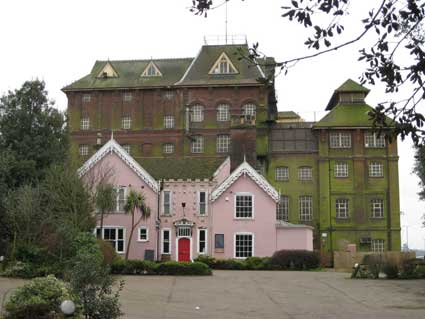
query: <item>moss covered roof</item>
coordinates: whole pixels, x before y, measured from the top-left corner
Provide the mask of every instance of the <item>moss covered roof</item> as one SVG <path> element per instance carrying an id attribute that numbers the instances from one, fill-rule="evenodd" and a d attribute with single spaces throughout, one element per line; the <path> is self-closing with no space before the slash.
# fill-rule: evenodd
<path id="1" fill-rule="evenodd" d="M 257 80 L 259 78 L 264 77 L 264 75 L 256 65 L 250 65 L 245 59 L 239 59 L 242 53 L 245 56 L 249 54 L 248 47 L 245 43 L 244 45 L 206 45 L 202 47 L 200 52 L 193 62 L 184 78 L 177 84 L 184 85 L 192 85 L 215 84 L 219 85 L 226 84 L 259 84 Z M 227 55 L 239 73 L 236 74 L 208 74 L 211 68 L 223 52 Z"/>
<path id="2" fill-rule="evenodd" d="M 292 118 L 290 119 L 295 118 L 300 118 L 300 116 L 296 113 L 293 111 L 280 111 L 282 112 L 278 112 L 278 118 L 286 118 L 284 119 Z"/>
<path id="3" fill-rule="evenodd" d="M 135 158 L 145 170 L 149 172 L 156 180 L 164 179 L 211 179 L 214 173 L 224 161 L 226 157 L 215 158 Z"/>
<path id="4" fill-rule="evenodd" d="M 92 69 L 90 74 L 62 89 L 65 91 L 71 90 L 90 89 L 119 88 L 153 87 L 164 86 L 169 86 L 180 80 L 194 58 L 182 58 L 180 59 L 162 59 L 110 61 L 96 61 Z M 142 77 L 142 73 L 151 61 L 154 62 L 163 76 Z M 110 63 L 114 69 L 118 73 L 118 77 L 100 78 L 98 76 L 107 63 Z"/>
<path id="5" fill-rule="evenodd" d="M 372 121 L 368 114 L 373 108 L 366 104 L 338 104 L 325 116 L 321 120 L 314 124 L 314 128 L 342 127 L 372 127 Z"/>
<path id="6" fill-rule="evenodd" d="M 348 79 L 340 86 L 335 90 L 332 96 L 327 105 L 326 110 L 331 110 L 338 102 L 338 95 L 341 93 L 363 93 L 366 97 L 370 90 L 360 84 L 356 82 L 351 79 Z"/>

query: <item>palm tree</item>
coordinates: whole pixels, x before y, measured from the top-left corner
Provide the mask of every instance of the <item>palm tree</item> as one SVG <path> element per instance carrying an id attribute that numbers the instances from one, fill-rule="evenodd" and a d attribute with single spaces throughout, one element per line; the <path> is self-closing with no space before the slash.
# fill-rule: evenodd
<path id="1" fill-rule="evenodd" d="M 96 188 L 95 201 L 96 207 L 99 215 L 100 212 L 100 234 L 99 238 L 102 238 L 104 215 L 105 213 L 113 211 L 115 207 L 116 203 L 116 192 L 112 184 L 105 183 L 99 183 Z"/>
<path id="2" fill-rule="evenodd" d="M 131 214 L 131 218 L 132 220 L 131 225 L 131 229 L 130 233 L 127 247 L 126 251 L 125 260 L 128 260 L 128 257 L 130 249 L 133 234 L 135 229 L 142 219 L 147 219 L 150 215 L 150 208 L 146 204 L 144 195 L 137 192 L 131 189 L 127 197 L 126 202 L 124 206 L 124 211 Z M 135 224 L 135 214 L 137 209 L 140 213 L 140 216 Z"/>

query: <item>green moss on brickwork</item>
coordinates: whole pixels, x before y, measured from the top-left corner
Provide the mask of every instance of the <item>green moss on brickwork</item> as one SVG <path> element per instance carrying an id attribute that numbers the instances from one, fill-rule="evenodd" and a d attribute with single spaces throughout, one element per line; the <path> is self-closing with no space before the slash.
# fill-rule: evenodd
<path id="1" fill-rule="evenodd" d="M 74 108 L 72 108 L 72 109 L 68 111 L 69 121 L 70 132 L 72 132 L 80 130 L 80 117 L 81 115 L 78 109 Z"/>
<path id="2" fill-rule="evenodd" d="M 257 156 L 266 156 L 268 153 L 268 132 L 264 130 L 260 131 L 257 131 L 256 140 L 256 148 Z"/>
<path id="3" fill-rule="evenodd" d="M 368 114 L 373 108 L 366 104 L 338 104 L 324 117 L 314 125 L 314 128 L 341 127 L 372 127 L 372 121 Z"/>
<path id="4" fill-rule="evenodd" d="M 135 158 L 142 166 L 145 169 L 155 178 L 159 180 L 162 179 L 210 179 L 219 166 L 222 164 L 225 159 L 224 157 L 220 158 L 210 158 L 207 157 L 203 158 L 181 158 L 183 159 L 175 158 Z"/>
<path id="5" fill-rule="evenodd" d="M 216 137 L 212 136 L 207 136 L 209 137 L 204 137 L 204 154 L 212 156 L 215 156 L 216 154 Z"/>

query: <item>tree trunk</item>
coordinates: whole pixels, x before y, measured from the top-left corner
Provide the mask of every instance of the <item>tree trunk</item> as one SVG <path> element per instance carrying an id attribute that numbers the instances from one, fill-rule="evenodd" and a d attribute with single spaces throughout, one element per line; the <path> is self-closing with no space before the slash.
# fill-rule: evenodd
<path id="1" fill-rule="evenodd" d="M 132 212 L 132 219 L 130 235 L 128 241 L 128 243 L 126 251 L 125 260 L 128 260 L 129 253 L 132 240 L 132 238 L 135 226 L 134 223 L 134 217 L 135 209 L 133 209 Z"/>

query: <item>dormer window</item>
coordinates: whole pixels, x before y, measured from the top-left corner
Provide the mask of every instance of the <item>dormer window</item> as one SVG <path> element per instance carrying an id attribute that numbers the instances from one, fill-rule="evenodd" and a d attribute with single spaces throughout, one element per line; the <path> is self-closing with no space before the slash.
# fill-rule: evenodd
<path id="1" fill-rule="evenodd" d="M 342 103 L 364 103 L 365 94 L 363 93 L 340 93 L 339 96 L 339 102 Z"/>
<path id="2" fill-rule="evenodd" d="M 142 77 L 151 77 L 162 76 L 162 74 L 158 68 L 152 60 L 147 66 L 143 72 L 142 75 Z"/>
<path id="3" fill-rule="evenodd" d="M 238 72 L 233 64 L 226 54 L 223 52 L 217 60 L 211 69 L 209 73 L 210 74 L 234 74 L 238 73 Z"/>
<path id="4" fill-rule="evenodd" d="M 115 70 L 111 63 L 108 61 L 102 69 L 98 74 L 97 77 L 100 78 L 111 78 L 118 77 L 118 73 Z"/>

